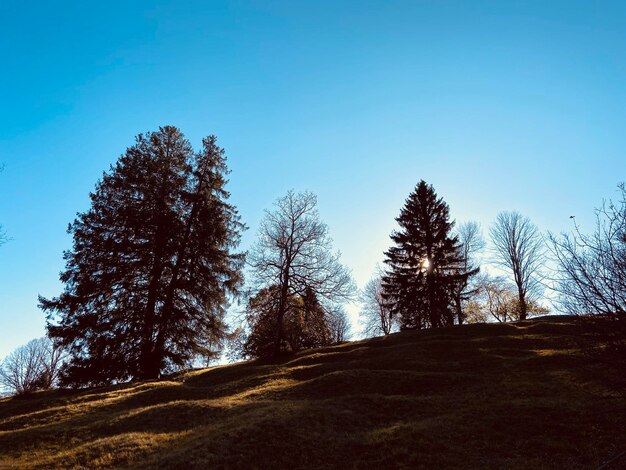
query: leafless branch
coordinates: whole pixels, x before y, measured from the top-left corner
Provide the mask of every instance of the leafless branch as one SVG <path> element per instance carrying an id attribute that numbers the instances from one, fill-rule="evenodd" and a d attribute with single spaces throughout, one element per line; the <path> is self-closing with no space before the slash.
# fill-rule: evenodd
<path id="1" fill-rule="evenodd" d="M 41 389 L 49 389 L 56 383 L 61 364 L 64 358 L 63 350 L 54 345 L 49 339 L 44 337 L 32 340 L 25 345 L 18 348 L 5 358 L 0 365 L 0 383 L 11 392 L 18 394 L 22 394 Z"/>
<path id="2" fill-rule="evenodd" d="M 252 271 L 255 290 L 279 285 L 280 298 L 277 315 L 276 352 L 277 354 L 282 334 L 282 321 L 291 295 L 303 295 L 308 290 L 312 291 L 322 303 L 329 305 L 334 303 L 348 301 L 353 298 L 355 289 L 349 270 L 340 263 L 340 253 L 332 252 L 332 241 L 328 234 L 328 227 L 319 219 L 316 196 L 311 192 L 297 193 L 290 191 L 276 202 L 274 210 L 265 212 L 265 217 L 260 225 L 258 240 L 250 254 L 248 263 Z"/>
<path id="3" fill-rule="evenodd" d="M 496 264 L 511 272 L 515 284 L 517 288 L 520 311 L 520 319 L 526 319 L 528 303 L 538 297 L 542 290 L 543 271 L 542 267 L 546 259 L 544 242 L 536 226 L 526 217 L 517 212 L 502 212 L 497 216 L 495 224 L 491 228 L 490 233 L 494 248 L 493 253 Z"/>

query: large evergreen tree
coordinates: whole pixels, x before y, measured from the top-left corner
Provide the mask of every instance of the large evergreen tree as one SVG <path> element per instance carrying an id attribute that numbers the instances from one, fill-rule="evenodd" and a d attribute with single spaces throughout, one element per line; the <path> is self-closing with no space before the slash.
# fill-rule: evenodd
<path id="1" fill-rule="evenodd" d="M 454 298 L 455 289 L 477 271 L 464 271 L 460 242 L 451 232 L 454 222 L 450 221 L 448 205 L 435 192 L 432 186 L 422 180 L 408 197 L 396 221 L 400 226 L 400 230 L 392 232 L 391 238 L 395 244 L 385 253 L 388 269 L 383 278 L 383 294 L 393 316 L 399 316 L 402 328 L 422 328 L 452 325 L 455 317 Z"/>
<path id="2" fill-rule="evenodd" d="M 196 357 L 210 355 L 212 347 L 224 337 L 226 330 L 223 320 L 228 295 L 236 293 L 241 281 L 242 254 L 234 253 L 242 228 L 236 208 L 227 202 L 229 195 L 225 189 L 227 168 L 223 149 L 217 146 L 215 136 L 204 138 L 202 150 L 195 152 L 178 128 L 166 126 L 155 132 L 138 136 L 135 143 L 102 178 L 91 195 L 91 209 L 78 215 L 67 231 L 73 235 L 73 249 L 64 253 L 66 267 L 60 279 L 66 285 L 60 296 L 50 299 L 40 298 L 41 306 L 48 315 L 48 333 L 55 341 L 69 350 L 71 356 L 63 373 L 63 380 L 69 384 L 98 384 L 137 378 L 157 378 L 163 371 L 186 366 Z"/>

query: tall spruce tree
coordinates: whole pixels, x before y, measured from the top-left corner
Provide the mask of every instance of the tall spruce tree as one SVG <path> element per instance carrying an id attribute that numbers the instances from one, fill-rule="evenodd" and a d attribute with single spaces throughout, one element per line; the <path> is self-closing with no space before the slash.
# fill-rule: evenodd
<path id="1" fill-rule="evenodd" d="M 451 232 L 454 222 L 449 221 L 449 209 L 447 204 L 437 196 L 432 186 L 422 180 L 408 197 L 396 221 L 400 226 L 400 230 L 392 232 L 391 238 L 395 244 L 386 253 L 385 263 L 390 267 L 383 277 L 384 298 L 394 316 L 399 316 L 403 328 L 425 328 L 452 325 L 455 317 L 454 298 L 455 289 L 477 271 L 467 271 L 462 268 L 464 264 L 459 241 Z"/>
<path id="2" fill-rule="evenodd" d="M 61 294 L 53 299 L 40 298 L 40 305 L 48 316 L 48 333 L 56 343 L 68 349 L 71 357 L 62 373 L 63 383 L 75 385 L 94 385 L 136 378 L 147 379 L 156 378 L 164 371 L 183 367 L 199 356 L 211 356 L 213 347 L 225 337 L 226 327 L 223 320 L 228 295 L 237 293 L 242 277 L 243 254 L 234 253 L 244 227 L 234 206 L 227 202 L 229 194 L 225 189 L 227 171 L 225 155 L 213 135 L 204 139 L 202 150 L 196 153 L 177 127 L 165 126 L 156 132 L 139 135 L 134 143 L 102 179 L 91 196 L 91 208 L 77 217 L 67 230 L 73 237 L 73 249 L 64 253 L 66 266 L 60 277 L 65 286 Z"/>

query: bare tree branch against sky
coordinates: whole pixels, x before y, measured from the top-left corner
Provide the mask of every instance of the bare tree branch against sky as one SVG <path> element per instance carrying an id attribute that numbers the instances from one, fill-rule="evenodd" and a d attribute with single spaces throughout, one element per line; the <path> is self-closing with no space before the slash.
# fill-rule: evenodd
<path id="1" fill-rule="evenodd" d="M 528 216 L 541 230 L 558 233 L 569 228 L 572 214 L 584 231 L 593 226 L 593 209 L 597 201 L 614 196 L 612 191 L 626 173 L 626 143 L 623 130 L 626 115 L 626 1 L 433 2 L 409 1 L 191 1 L 83 2 L 0 2 L 0 110 L 0 161 L 6 165 L 0 176 L 0 222 L 12 241 L 0 247 L 0 357 L 44 332 L 44 317 L 37 307 L 37 295 L 52 296 L 59 292 L 58 272 L 63 268 L 62 250 L 71 247 L 66 225 L 89 206 L 88 193 L 136 134 L 170 124 L 182 128 L 195 147 L 204 135 L 215 134 L 229 155 L 231 200 L 250 229 L 242 238 L 242 250 L 251 247 L 264 209 L 289 189 L 314 192 L 344 264 L 351 268 L 358 286 L 363 287 L 388 246 L 397 211 L 418 180 L 425 179 L 445 195 L 455 221 L 474 220 L 488 228 L 500 211 L 515 210 Z"/>
<path id="2" fill-rule="evenodd" d="M 498 214 L 494 223 L 490 229 L 490 233 L 493 246 L 495 264 L 503 268 L 513 280 L 517 288 L 520 313 L 520 319 L 526 319 L 528 305 L 531 300 L 536 300 L 543 293 L 544 287 L 542 282 L 545 275 L 546 253 L 546 246 L 539 231 L 529 218 L 525 217 L 518 212 L 505 211 Z"/>

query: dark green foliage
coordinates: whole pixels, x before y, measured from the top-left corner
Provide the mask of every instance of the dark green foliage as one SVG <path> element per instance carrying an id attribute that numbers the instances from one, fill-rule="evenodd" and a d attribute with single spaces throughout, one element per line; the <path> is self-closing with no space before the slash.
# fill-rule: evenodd
<path id="1" fill-rule="evenodd" d="M 102 178 L 91 195 L 91 209 L 79 215 L 67 230 L 73 235 L 73 250 L 65 252 L 66 268 L 60 277 L 66 288 L 58 298 L 40 299 L 42 308 L 48 313 L 48 333 L 55 341 L 70 350 L 71 358 L 64 371 L 64 382 L 71 384 L 97 384 L 136 378 L 157 378 L 162 371 L 183 367 L 196 357 L 210 355 L 212 346 L 221 341 L 225 333 L 223 318 L 228 294 L 236 292 L 241 280 L 242 255 L 230 253 L 238 244 L 242 225 L 235 207 L 227 203 L 229 195 L 224 188 L 227 171 L 224 153 L 213 136 L 204 139 L 202 151 L 195 153 L 178 128 L 167 126 L 156 132 L 138 136 L 135 143 Z"/>
<path id="2" fill-rule="evenodd" d="M 289 353 L 331 344 L 345 338 L 340 338 L 337 331 L 337 323 L 341 318 L 341 313 L 327 310 L 319 302 L 316 295 L 310 288 L 301 296 L 294 294 L 289 297 L 288 305 L 283 320 L 283 335 L 280 352 Z M 242 357 L 267 357 L 274 354 L 274 346 L 276 326 L 280 299 L 280 290 L 278 286 L 272 286 L 261 290 L 249 300 L 246 312 L 246 320 L 250 330 L 240 347 Z"/>
<path id="3" fill-rule="evenodd" d="M 440 327 L 454 324 L 455 310 L 455 299 L 454 292 L 465 283 L 468 277 L 476 273 L 478 269 L 467 272 L 464 268 L 465 264 L 457 237 L 452 235 L 451 231 L 454 223 L 449 220 L 449 209 L 447 204 L 437 196 L 432 186 L 422 180 L 409 196 L 397 220 L 401 230 L 392 232 L 391 238 L 396 244 L 385 253 L 388 270 L 383 279 L 384 296 L 394 316 L 398 314 L 403 328 L 415 328 Z"/>

